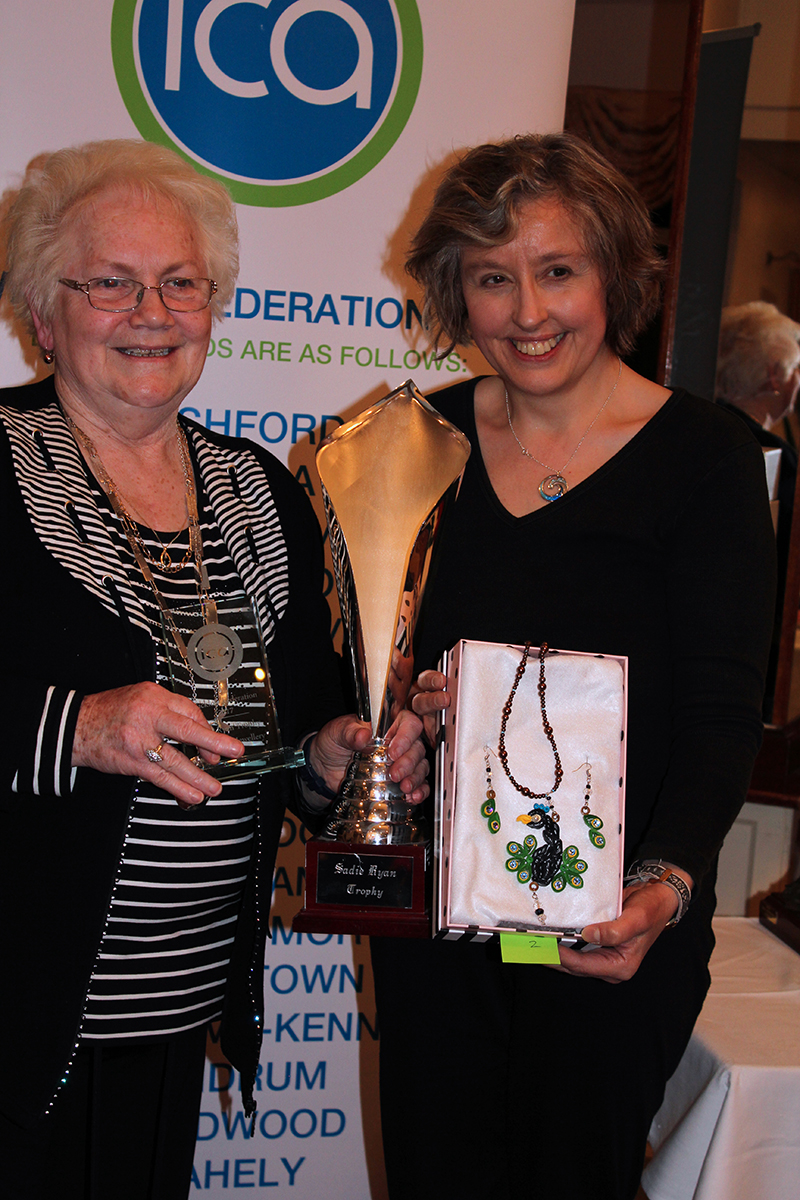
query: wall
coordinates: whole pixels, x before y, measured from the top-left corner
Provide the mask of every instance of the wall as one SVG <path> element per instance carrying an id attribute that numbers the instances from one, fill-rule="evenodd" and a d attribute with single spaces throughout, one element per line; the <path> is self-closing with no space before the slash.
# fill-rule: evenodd
<path id="1" fill-rule="evenodd" d="M 800 6 L 793 0 L 705 0 L 703 25 L 705 30 L 743 26 L 761 23 L 761 32 L 755 40 L 745 104 L 742 136 L 749 139 L 779 139 L 800 140 Z"/>
<path id="2" fill-rule="evenodd" d="M 789 311 L 791 262 L 769 262 L 768 255 L 782 256 L 791 251 L 800 252 L 800 204 L 798 200 L 798 176 L 783 169 L 782 152 L 784 147 L 776 143 L 741 141 L 737 173 L 740 188 L 736 242 L 730 270 L 726 304 L 738 304 L 753 300 L 763 300 L 774 304 L 783 312 Z"/>

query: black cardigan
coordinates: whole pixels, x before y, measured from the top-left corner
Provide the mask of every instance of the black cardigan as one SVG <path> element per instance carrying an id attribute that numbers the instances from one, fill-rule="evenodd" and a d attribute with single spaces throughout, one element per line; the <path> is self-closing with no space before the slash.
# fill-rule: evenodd
<path id="1" fill-rule="evenodd" d="M 102 935 L 132 804 L 133 780 L 80 767 L 70 794 L 63 796 L 12 791 L 15 774 L 31 760 L 46 686 L 88 694 L 154 678 L 154 650 L 148 632 L 102 603 L 49 552 L 35 532 L 18 486 L 5 427 L 0 423 L 0 492 L 8 569 L 2 595 L 6 640 L 3 656 L 5 749 L 0 761 L 0 949 L 5 985 L 0 992 L 0 1010 L 6 1035 L 0 1095 L 0 1111 L 23 1126 L 31 1125 L 48 1109 L 74 1053 L 88 984 Z M 270 614 L 269 660 L 278 714 L 285 742 L 292 744 L 342 710 L 337 661 L 329 636 L 329 611 L 322 592 L 322 548 L 317 521 L 302 489 L 278 460 L 249 440 L 225 438 L 185 421 L 196 466 L 198 448 L 227 462 L 246 459 L 263 473 L 264 495 L 271 494 L 288 554 L 288 593 Z M 256 840 L 235 940 L 223 1010 L 223 1049 L 242 1075 L 245 1104 L 249 1109 L 263 1026 L 263 960 L 274 861 L 285 803 L 293 797 L 289 777 L 281 773 L 261 778 Z M 50 380 L 1 392 L 0 405 L 30 414 L 31 432 L 36 428 L 36 413 L 56 402 Z M 225 502 L 227 528 L 240 532 L 260 516 L 237 495 L 235 481 Z M 241 575 L 237 551 L 229 545 Z"/>

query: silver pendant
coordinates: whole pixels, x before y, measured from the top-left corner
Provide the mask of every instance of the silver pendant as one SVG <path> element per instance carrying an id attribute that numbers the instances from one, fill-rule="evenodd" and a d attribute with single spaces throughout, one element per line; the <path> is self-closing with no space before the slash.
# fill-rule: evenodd
<path id="1" fill-rule="evenodd" d="M 568 486 L 564 477 L 558 473 L 553 473 L 542 480 L 539 486 L 539 492 L 541 496 L 545 501 L 550 502 L 554 501 L 562 497 L 568 491 Z"/>

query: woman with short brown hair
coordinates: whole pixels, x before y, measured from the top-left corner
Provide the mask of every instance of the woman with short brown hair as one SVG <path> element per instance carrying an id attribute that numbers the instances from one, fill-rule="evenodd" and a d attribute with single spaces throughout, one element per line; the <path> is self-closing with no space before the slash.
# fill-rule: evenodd
<path id="1" fill-rule="evenodd" d="M 578 948 L 560 947 L 560 968 L 503 962 L 492 941 L 372 939 L 381 1039 L 382 1120 L 391 1200 L 493 1200 L 566 1194 L 588 1200 L 634 1200 L 650 1123 L 689 1038 L 707 987 L 717 851 L 744 798 L 761 734 L 761 695 L 772 617 L 774 550 L 760 450 L 742 424 L 710 403 L 641 378 L 620 360 L 657 305 L 660 270 L 644 206 L 630 185 L 591 148 L 567 134 L 529 135 L 471 150 L 448 172 L 414 241 L 408 268 L 426 287 L 425 311 L 439 345 L 475 343 L 494 372 L 435 393 L 432 403 L 468 435 L 473 447 L 456 503 L 443 532 L 438 569 L 428 594 L 416 662 L 431 669 L 461 639 L 628 656 L 626 867 L 628 878 L 620 917 L 584 927 Z M 449 704 L 445 677 L 431 670 L 413 704 L 426 719 Z M 505 710 L 486 713 L 487 753 L 498 746 Z M 514 789 L 537 796 L 547 781 L 524 778 L 518 767 Z M 564 778 L 583 765 L 563 762 Z"/>

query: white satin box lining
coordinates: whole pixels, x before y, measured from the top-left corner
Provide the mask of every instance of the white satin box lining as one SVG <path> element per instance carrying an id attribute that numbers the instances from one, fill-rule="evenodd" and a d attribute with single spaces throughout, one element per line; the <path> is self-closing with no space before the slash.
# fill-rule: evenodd
<path id="1" fill-rule="evenodd" d="M 513 788 L 497 756 L 502 710 L 508 699 L 524 648 L 519 646 L 462 640 L 444 657 L 440 667 L 448 676 L 452 706 L 444 713 L 437 754 L 436 810 L 437 928 L 451 936 L 534 930 L 574 935 L 590 922 L 612 920 L 621 912 L 623 861 L 627 691 L 627 658 L 554 649 L 546 654 L 546 709 L 563 767 L 563 780 L 551 799 L 560 817 L 559 832 L 565 850 L 574 846 L 585 870 L 573 874 L 582 886 L 567 885 L 561 892 L 540 885 L 537 905 L 530 889 L 506 863 L 514 857 L 508 843 L 523 844 L 531 829 L 517 818 L 529 814 L 535 802 Z M 553 786 L 555 765 L 553 750 L 544 732 L 540 700 L 538 648 L 532 648 L 508 721 L 505 737 L 509 768 L 519 783 L 540 794 Z M 584 802 L 587 762 L 591 769 L 590 810 L 603 821 L 604 848 L 594 846 L 580 810 Z M 493 788 L 500 829 L 492 834 L 481 808 L 486 798 L 485 747 L 489 746 Z M 544 926 L 534 912 L 535 906 L 544 908 Z"/>

